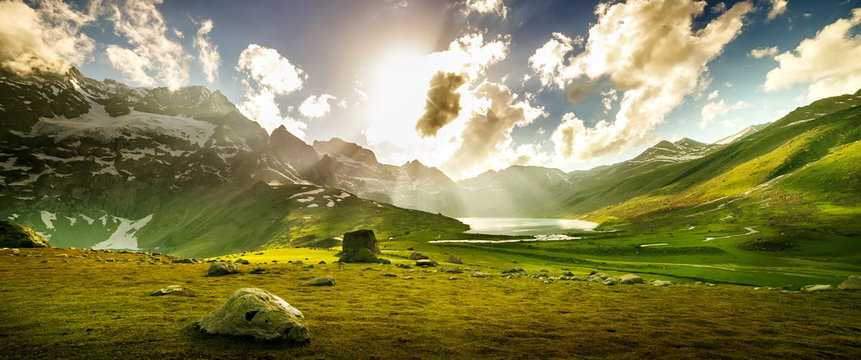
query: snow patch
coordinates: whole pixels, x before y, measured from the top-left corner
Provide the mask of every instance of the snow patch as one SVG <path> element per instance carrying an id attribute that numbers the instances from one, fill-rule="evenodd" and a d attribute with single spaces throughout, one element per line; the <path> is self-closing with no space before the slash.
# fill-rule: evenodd
<path id="1" fill-rule="evenodd" d="M 329 200 L 327 204 L 326 205 L 326 206 L 331 208 L 332 207 L 333 207 L 337 204 L 334 201 L 330 200 Z"/>
<path id="2" fill-rule="evenodd" d="M 288 199 L 292 199 L 303 196 L 310 195 L 315 195 L 320 193 L 324 191 L 326 189 L 320 188 L 317 189 L 303 192 L 302 192 L 291 195 Z"/>
<path id="3" fill-rule="evenodd" d="M 54 229 L 53 221 L 57 220 L 57 215 L 46 211 L 40 211 L 40 216 L 42 221 L 46 226 L 49 229 Z"/>
<path id="4" fill-rule="evenodd" d="M 309 208 L 315 208 L 319 206 L 318 204 L 313 203 L 311 204 L 310 204 L 306 207 Z"/>
<path id="5" fill-rule="evenodd" d="M 305 198 L 302 198 L 296 199 L 297 202 L 304 203 L 312 201 L 316 198 L 313 197 L 309 197 Z"/>
<path id="6" fill-rule="evenodd" d="M 107 240 L 98 243 L 92 246 L 92 249 L 117 249 L 140 250 L 137 241 L 136 232 L 148 224 L 148 222 L 152 220 L 153 214 L 151 214 L 141 219 L 137 220 L 126 219 L 114 216 L 113 217 L 114 222 L 119 222 L 116 230 L 110 236 Z"/>

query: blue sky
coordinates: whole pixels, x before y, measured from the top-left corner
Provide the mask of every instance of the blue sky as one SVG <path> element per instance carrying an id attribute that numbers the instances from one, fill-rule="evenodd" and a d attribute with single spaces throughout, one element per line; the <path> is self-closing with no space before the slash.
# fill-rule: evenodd
<path id="1" fill-rule="evenodd" d="M 646 4 L 637 0 L 603 2 L 591 1 L 460 0 L 456 1 L 385 0 L 375 1 L 227 1 L 167 0 L 160 2 L 129 0 L 67 3 L 72 10 L 92 18 L 63 31 L 91 39 L 91 46 L 67 56 L 88 77 L 117 79 L 135 86 L 177 86 L 200 85 L 223 91 L 246 115 L 269 128 L 282 123 L 309 142 L 339 137 L 373 149 L 382 161 L 397 164 L 416 158 L 459 179 L 513 164 L 552 166 L 566 170 L 583 169 L 628 159 L 661 139 L 675 140 L 684 137 L 711 143 L 753 124 L 767 122 L 818 97 L 860 88 L 861 69 L 844 59 L 829 64 L 813 50 L 796 49 L 803 40 L 810 39 L 812 48 L 828 49 L 835 57 L 858 53 L 861 41 L 853 9 L 861 6 L 860 1 L 757 0 L 734 2 L 680 0 L 656 10 L 663 0 Z M 418 117 L 429 116 L 429 84 L 436 71 L 464 78 L 464 85 L 439 94 L 460 98 L 460 110 L 433 121 L 432 137 L 416 133 Z M 554 40 L 571 48 L 554 58 L 545 56 L 545 74 L 536 67 L 537 50 Z M 206 42 L 218 60 L 208 78 L 205 74 L 198 38 Z M 674 44 L 648 34 L 663 25 L 686 42 Z M 707 39 L 702 31 L 710 24 L 727 26 L 722 35 Z M 817 33 L 833 23 L 848 29 L 832 29 L 838 38 L 817 39 Z M 75 21 L 54 17 L 40 26 L 58 26 Z M 57 0 L 26 4 L 38 12 Z M 568 101 L 574 89 L 585 89 L 581 100 Z M 629 60 L 617 61 L 627 49 L 635 49 Z M 211 21 L 211 30 L 199 35 L 204 23 Z M 775 71 L 769 86 L 765 82 L 770 71 Z M 751 54 L 754 49 L 763 50 L 758 58 Z M 677 72 L 688 80 L 673 79 Z M 657 68 L 654 74 L 638 72 Z"/>

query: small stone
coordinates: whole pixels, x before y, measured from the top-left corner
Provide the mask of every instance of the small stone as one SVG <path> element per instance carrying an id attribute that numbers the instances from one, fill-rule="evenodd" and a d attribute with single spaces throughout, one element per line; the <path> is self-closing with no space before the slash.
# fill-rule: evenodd
<path id="1" fill-rule="evenodd" d="M 323 265 L 328 264 L 324 261 L 321 261 L 317 264 Z"/>
<path id="2" fill-rule="evenodd" d="M 456 276 L 451 276 L 447 279 L 450 280 L 458 280 L 460 279 Z"/>
<path id="3" fill-rule="evenodd" d="M 650 284 L 654 286 L 667 286 L 672 285 L 672 282 L 660 280 L 653 280 L 649 282 L 651 283 Z"/>
<path id="4" fill-rule="evenodd" d="M 632 274 L 626 274 L 622 276 L 621 276 L 619 280 L 619 283 L 624 284 L 641 284 L 644 282 L 642 278 L 636 275 Z"/>
<path id="5" fill-rule="evenodd" d="M 488 279 L 492 277 L 492 274 L 484 272 L 477 271 L 472 274 L 469 276 L 473 277 L 485 279 Z"/>
<path id="6" fill-rule="evenodd" d="M 418 259 L 420 260 L 416 260 L 415 266 L 425 267 L 435 267 L 439 264 L 437 262 L 429 259 Z"/>
<path id="7" fill-rule="evenodd" d="M 174 294 L 184 292 L 187 290 L 181 285 L 170 285 L 150 294 L 150 296 L 161 296 L 170 294 Z"/>
<path id="8" fill-rule="evenodd" d="M 304 285 L 311 286 L 334 286 L 335 284 L 333 277 L 329 276 L 322 276 L 308 281 L 304 283 Z"/>
<path id="9" fill-rule="evenodd" d="M 258 268 L 260 267 L 253 269 L 248 273 L 253 274 L 264 274 L 268 273 L 268 270 L 264 268 Z"/>
<path id="10" fill-rule="evenodd" d="M 382 276 L 389 277 L 397 277 L 397 274 L 391 273 L 385 273 L 383 274 L 382 275 Z"/>
<path id="11" fill-rule="evenodd" d="M 407 269 L 411 269 L 412 267 L 409 265 L 401 263 L 395 264 L 396 267 Z"/>
<path id="12" fill-rule="evenodd" d="M 861 276 L 850 275 L 847 280 L 843 281 L 842 283 L 838 285 L 838 289 L 845 290 L 861 290 Z"/>
<path id="13" fill-rule="evenodd" d="M 231 263 L 223 262 L 213 262 L 210 266 L 206 275 L 211 277 L 235 274 L 240 272 L 238 268 L 235 264 Z"/>
<path id="14" fill-rule="evenodd" d="M 456 256 L 450 256 L 447 258 L 447 262 L 455 264 L 463 264 L 463 260 L 460 258 Z"/>
<path id="15" fill-rule="evenodd" d="M 411 276 L 406 276 L 401 279 L 405 280 L 411 280 L 414 278 Z"/>
<path id="16" fill-rule="evenodd" d="M 562 276 L 572 277 L 575 276 L 574 273 L 573 273 L 569 271 L 566 271 L 562 273 Z"/>
<path id="17" fill-rule="evenodd" d="M 415 260 L 428 259 L 430 258 L 426 255 L 419 252 L 414 252 L 410 254 L 409 257 L 410 260 Z"/>
<path id="18" fill-rule="evenodd" d="M 300 260 L 291 260 L 287 262 L 292 265 L 304 265 L 304 262 Z"/>
<path id="19" fill-rule="evenodd" d="M 829 285 L 808 285 L 801 288 L 802 291 L 809 292 L 830 291 L 834 289 L 833 286 Z"/>
<path id="20" fill-rule="evenodd" d="M 236 264 L 247 265 L 251 263 L 247 260 L 243 259 L 238 259 L 234 262 Z"/>

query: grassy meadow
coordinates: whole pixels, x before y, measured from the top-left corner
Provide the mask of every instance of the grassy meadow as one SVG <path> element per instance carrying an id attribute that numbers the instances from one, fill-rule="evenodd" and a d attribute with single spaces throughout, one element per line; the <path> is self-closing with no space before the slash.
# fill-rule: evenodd
<path id="1" fill-rule="evenodd" d="M 815 293 L 769 290 L 734 285 L 698 286 L 691 283 L 661 287 L 646 284 L 609 286 L 582 281 L 558 281 L 547 284 L 536 278 L 503 279 L 492 265 L 498 253 L 477 257 L 485 252 L 462 246 L 437 247 L 440 252 L 431 254 L 433 244 L 425 244 L 428 254 L 437 259 L 445 253 L 462 257 L 466 263 L 459 266 L 492 273 L 493 279 L 470 278 L 470 271 L 458 275 L 436 271 L 456 266 L 442 262 L 437 269 L 403 269 L 393 265 L 333 264 L 335 251 L 300 249 L 265 250 L 262 255 L 244 254 L 253 264 L 241 266 L 245 273 L 220 277 L 204 277 L 208 264 L 169 263 L 164 256 L 155 256 L 155 264 L 136 260 L 154 260 L 151 256 L 62 249 L 22 249 L 18 257 L 2 250 L 0 265 L 0 358 L 17 359 L 64 358 L 70 359 L 135 358 L 349 359 L 596 358 L 640 359 L 645 358 L 861 358 L 860 292 L 839 291 Z M 195 322 L 224 302 L 231 293 L 241 287 L 260 287 L 280 296 L 304 313 L 313 336 L 309 344 L 275 344 L 203 334 L 194 327 Z M 561 265 L 526 255 L 506 259 L 512 265 L 526 268 L 531 275 L 545 269 L 551 277 L 562 274 Z M 186 294 L 154 297 L 150 293 L 173 283 L 189 288 Z M 308 287 L 301 283 L 321 275 L 333 275 L 337 284 L 332 287 Z M 384 253 L 395 263 L 407 263 L 400 250 Z M 585 267 L 577 264 L 567 266 L 579 276 Z M 255 266 L 269 270 L 266 274 L 248 274 Z M 286 264 L 295 259 L 314 266 Z M 392 244 L 384 243 L 382 249 L 391 250 Z M 646 280 L 662 277 L 643 275 Z"/>

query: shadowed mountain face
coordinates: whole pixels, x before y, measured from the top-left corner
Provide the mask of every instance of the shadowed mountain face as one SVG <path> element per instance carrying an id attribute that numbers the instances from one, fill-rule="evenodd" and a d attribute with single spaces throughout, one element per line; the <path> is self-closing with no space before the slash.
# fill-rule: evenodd
<path id="1" fill-rule="evenodd" d="M 297 238 L 323 240 L 372 222 L 373 215 L 383 212 L 396 219 L 401 209 L 355 198 L 341 191 L 318 186 L 338 186 L 334 171 L 339 165 L 281 127 L 269 135 L 256 123 L 244 117 L 222 94 L 198 86 L 169 91 L 165 89 L 135 89 L 111 80 L 101 82 L 87 79 L 74 68 L 64 76 L 18 76 L 6 73 L 0 74 L 0 123 L 4 124 L 0 139 L 0 216 L 27 224 L 47 235 L 58 246 L 155 249 L 192 255 L 210 255 L 277 244 L 290 247 Z M 337 226 L 291 231 L 302 220 L 323 218 L 336 213 L 348 220 Z M 425 214 L 436 219 L 442 229 L 466 228 L 456 220 Z M 264 199 L 270 202 L 272 194 L 282 194 L 269 208 L 261 208 Z M 245 231 L 211 231 L 226 224 Z M 267 187 L 298 184 L 280 188 L 271 194 Z M 406 232 L 416 224 L 407 220 L 403 225 Z M 217 218 L 219 226 L 201 227 Z"/>

